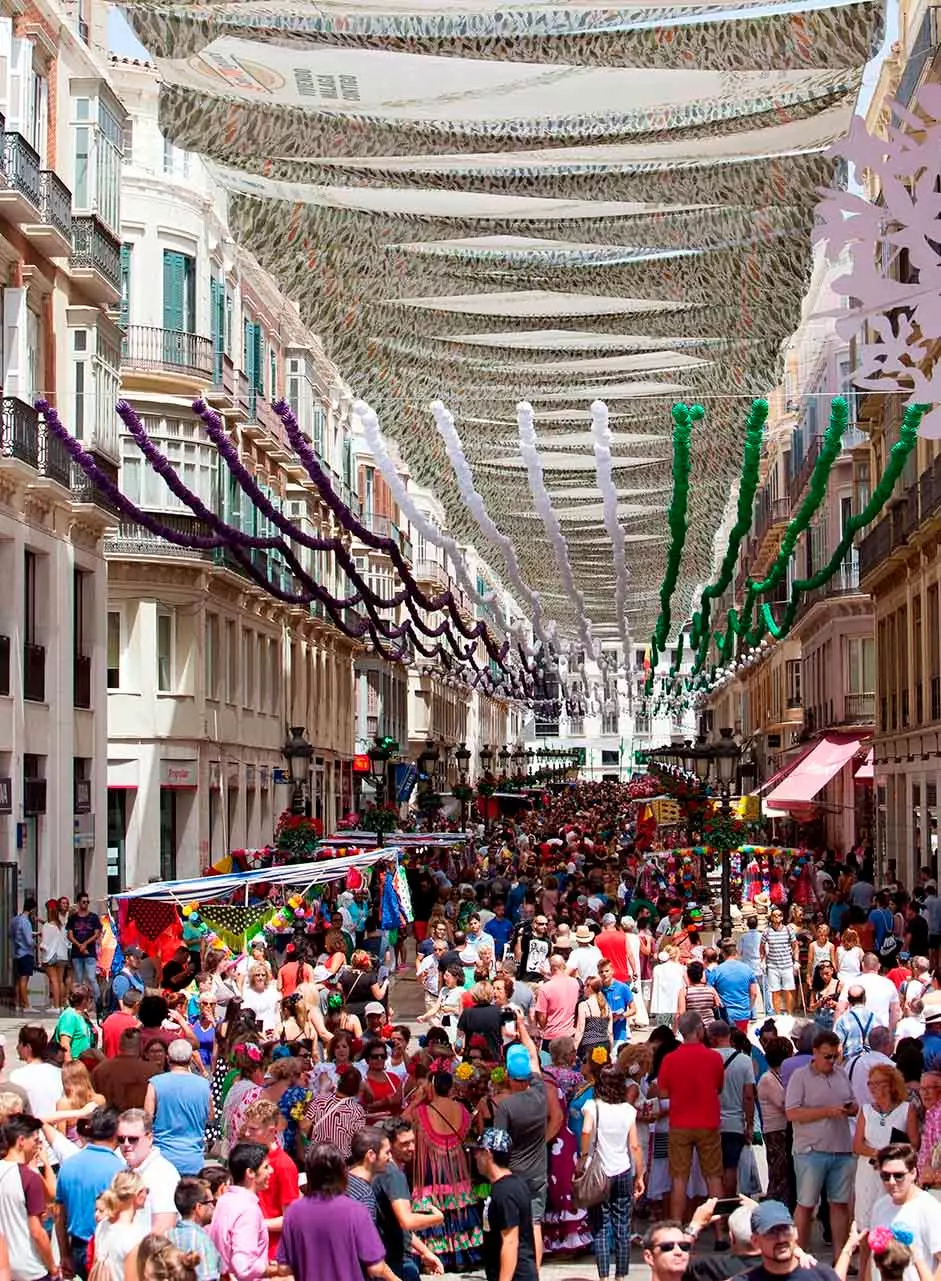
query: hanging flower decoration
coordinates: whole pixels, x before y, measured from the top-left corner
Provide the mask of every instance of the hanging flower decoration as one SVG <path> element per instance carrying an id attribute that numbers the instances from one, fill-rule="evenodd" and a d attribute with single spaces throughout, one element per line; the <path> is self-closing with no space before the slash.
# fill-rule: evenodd
<path id="1" fill-rule="evenodd" d="M 377 835 L 390 833 L 398 828 L 398 813 L 394 806 L 387 804 L 381 806 L 373 805 L 369 806 L 360 814 L 359 823 L 361 830 L 371 832 Z"/>
<path id="2" fill-rule="evenodd" d="M 323 836 L 323 824 L 321 819 L 292 813 L 287 810 L 280 815 L 275 828 L 275 843 L 277 848 L 300 860 L 312 855 Z"/>

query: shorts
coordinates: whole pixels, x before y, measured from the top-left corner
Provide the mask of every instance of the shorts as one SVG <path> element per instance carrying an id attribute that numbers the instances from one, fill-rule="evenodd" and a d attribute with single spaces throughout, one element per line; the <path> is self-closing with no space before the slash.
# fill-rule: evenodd
<path id="1" fill-rule="evenodd" d="M 855 1175 L 856 1157 L 847 1153 L 813 1152 L 793 1155 L 796 1178 L 798 1204 L 805 1208 L 816 1208 L 825 1189 L 829 1203 L 848 1204 L 852 1194 Z"/>
<path id="2" fill-rule="evenodd" d="M 526 1178 L 526 1182 L 529 1188 L 531 1200 L 532 1223 L 537 1224 L 542 1222 L 546 1212 L 547 1202 L 547 1179 L 534 1179 Z"/>
<path id="3" fill-rule="evenodd" d="M 16 976 L 20 978 L 26 977 L 27 978 L 31 977 L 35 971 L 35 962 L 33 957 L 29 955 L 23 955 L 15 957 L 15 968 Z"/>
<path id="4" fill-rule="evenodd" d="M 670 1128 L 668 1134 L 668 1167 L 671 1178 L 688 1180 L 692 1167 L 693 1150 L 698 1153 L 701 1171 L 704 1178 L 719 1178 L 723 1172 L 722 1146 L 718 1130 L 706 1128 Z"/>
<path id="5" fill-rule="evenodd" d="M 737 1170 L 745 1144 L 745 1138 L 744 1134 L 721 1132 L 721 1142 L 723 1167 L 725 1171 Z"/>
<path id="6" fill-rule="evenodd" d="M 788 991 L 795 991 L 795 977 L 793 965 L 786 967 L 768 967 L 767 975 L 769 992 Z"/>

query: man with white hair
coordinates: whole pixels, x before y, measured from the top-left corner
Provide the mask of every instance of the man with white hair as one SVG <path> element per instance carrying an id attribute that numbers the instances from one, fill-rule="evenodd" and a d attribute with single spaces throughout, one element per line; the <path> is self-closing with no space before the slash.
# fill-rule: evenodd
<path id="1" fill-rule="evenodd" d="M 191 1071 L 193 1048 L 188 1041 L 179 1039 L 170 1043 L 168 1050 L 168 1071 L 150 1079 L 145 1097 L 144 1112 L 152 1121 L 154 1142 L 160 1154 L 166 1158 L 181 1175 L 196 1175 L 202 1169 L 205 1157 L 205 1129 L 213 1114 L 208 1078 Z"/>
<path id="2" fill-rule="evenodd" d="M 622 983 L 630 984 L 636 975 L 636 971 L 627 935 L 617 927 L 616 917 L 610 911 L 602 917 L 601 930 L 594 940 L 594 944 L 605 960 L 610 961 L 614 979 Z"/>

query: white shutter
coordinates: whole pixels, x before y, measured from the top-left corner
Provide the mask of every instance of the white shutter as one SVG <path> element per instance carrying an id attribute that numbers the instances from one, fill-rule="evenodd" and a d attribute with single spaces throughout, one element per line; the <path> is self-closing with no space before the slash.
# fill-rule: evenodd
<path id="1" fill-rule="evenodd" d="M 13 26 L 11 17 L 0 16 L 0 111 L 6 118 L 8 107 L 9 79 L 12 54 Z"/>
<path id="2" fill-rule="evenodd" d="M 48 81 L 43 75 L 37 78 L 39 83 L 38 106 L 38 117 L 36 121 L 34 130 L 35 138 L 34 145 L 40 157 L 40 168 L 46 168 L 49 112 L 49 90 Z"/>
<path id="3" fill-rule="evenodd" d="M 3 356 L 3 395 L 26 398 L 28 391 L 26 384 L 28 363 L 27 307 L 27 289 L 7 287 L 3 292 L 3 317 L 4 333 Z"/>
<path id="4" fill-rule="evenodd" d="M 6 128 L 8 132 L 18 132 L 26 136 L 29 114 L 27 102 L 33 53 L 32 43 L 28 39 L 14 38 L 12 44 L 6 118 Z"/>

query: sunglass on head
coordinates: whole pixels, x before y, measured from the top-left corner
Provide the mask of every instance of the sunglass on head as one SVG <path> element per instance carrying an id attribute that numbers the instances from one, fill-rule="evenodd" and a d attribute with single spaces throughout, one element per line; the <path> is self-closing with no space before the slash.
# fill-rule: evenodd
<path id="1" fill-rule="evenodd" d="M 689 1253 L 691 1249 L 691 1242 L 684 1240 L 673 1240 L 653 1243 L 652 1249 L 659 1253 L 666 1253 L 676 1249 L 680 1250 L 684 1253 Z"/>
<path id="2" fill-rule="evenodd" d="M 902 1171 L 880 1171 L 879 1176 L 881 1181 L 887 1184 L 891 1182 L 901 1182 L 907 1177 L 908 1171 L 904 1170 Z"/>

